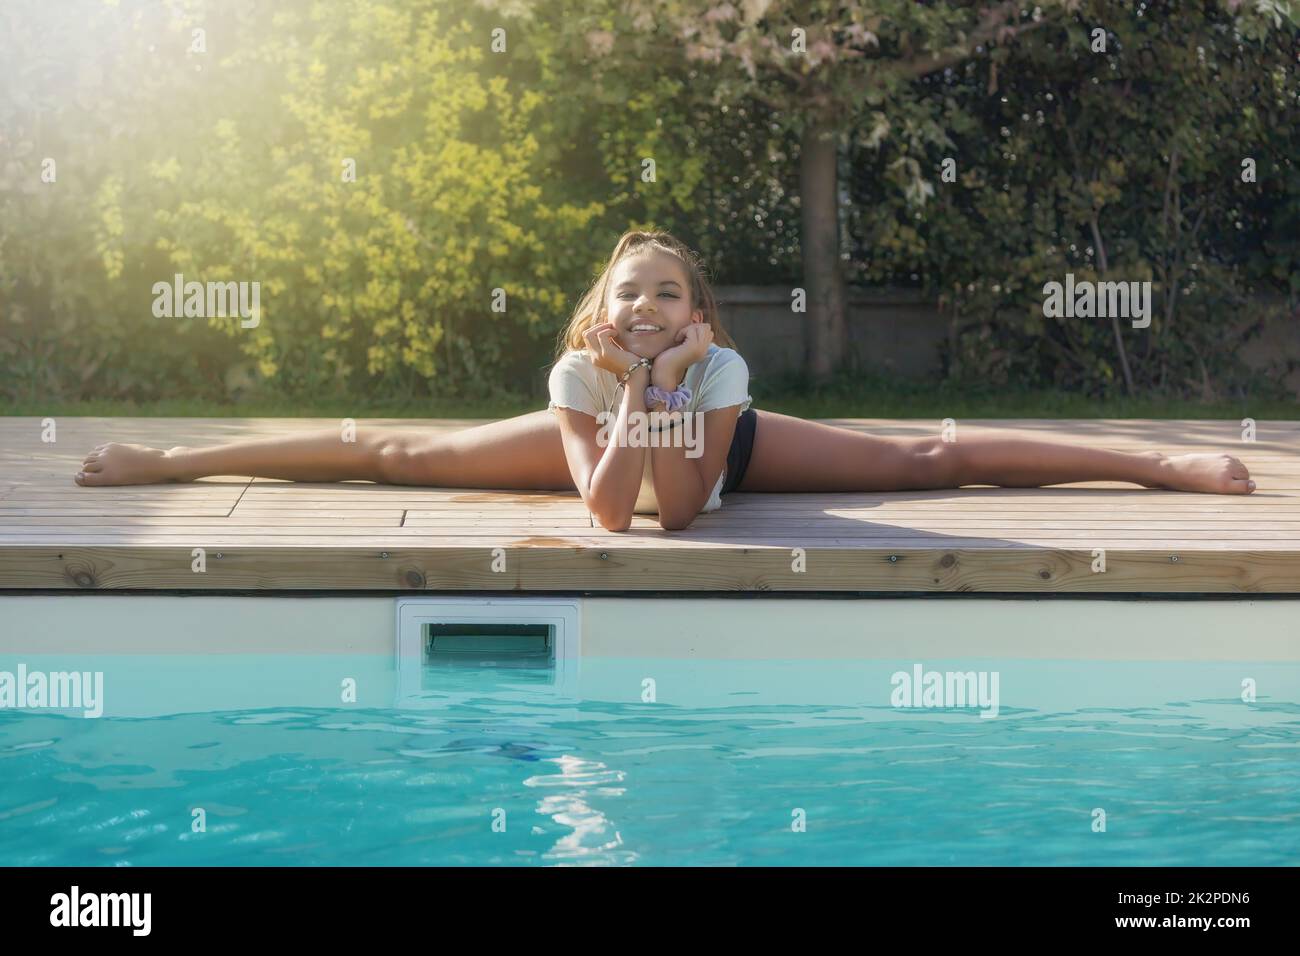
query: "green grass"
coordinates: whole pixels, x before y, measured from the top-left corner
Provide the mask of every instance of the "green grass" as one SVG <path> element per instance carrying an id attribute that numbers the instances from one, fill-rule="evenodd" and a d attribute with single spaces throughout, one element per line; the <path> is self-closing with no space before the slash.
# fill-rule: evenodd
<path id="1" fill-rule="evenodd" d="M 756 407 L 806 418 L 914 418 L 938 420 L 984 418 L 1130 418 L 1239 420 L 1247 416 L 1260 420 L 1297 419 L 1297 402 L 1284 399 L 1232 400 L 1210 403 L 1153 397 L 1132 399 L 1121 397 L 1096 399 L 1055 391 L 923 384 L 903 381 L 841 379 L 817 391 L 791 382 L 755 382 L 751 389 Z M 457 418 L 500 419 L 545 408 L 545 399 L 524 397 L 475 400 L 357 400 L 333 397 L 314 401 L 266 398 L 233 403 L 180 399 L 140 403 L 119 400 L 29 402 L 0 402 L 0 416 L 264 418 L 286 417 L 343 418 Z"/>

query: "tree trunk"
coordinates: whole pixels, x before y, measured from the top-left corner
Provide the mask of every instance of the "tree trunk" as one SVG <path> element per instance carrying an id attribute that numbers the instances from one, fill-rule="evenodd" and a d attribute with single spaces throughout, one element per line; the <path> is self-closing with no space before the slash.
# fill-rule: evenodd
<path id="1" fill-rule="evenodd" d="M 837 159 L 837 140 L 833 123 L 823 115 L 810 120 L 802 135 L 800 165 L 801 220 L 802 232 L 801 252 L 804 282 L 807 295 L 807 323 L 805 367 L 814 383 L 824 383 L 840 365 L 846 352 L 846 293 L 840 259 Z"/>
<path id="2" fill-rule="evenodd" d="M 1113 334 L 1126 388 L 1127 393 L 1131 398 L 1135 393 L 1135 387 L 1122 336 L 1118 316 L 1110 315 Z M 1105 249 L 1099 229 L 1098 216 L 1095 210 L 1089 224 L 1096 248 L 1098 273 L 1103 280 L 1108 270 L 1108 262 Z"/>

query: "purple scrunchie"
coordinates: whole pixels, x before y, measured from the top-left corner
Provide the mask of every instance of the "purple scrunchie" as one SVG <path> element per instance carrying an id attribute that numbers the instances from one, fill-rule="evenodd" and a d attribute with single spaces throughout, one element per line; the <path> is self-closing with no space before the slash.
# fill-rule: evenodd
<path id="1" fill-rule="evenodd" d="M 691 390 L 684 385 L 672 392 L 668 392 L 655 386 L 648 386 L 645 393 L 645 400 L 648 406 L 662 401 L 666 406 L 666 410 L 670 412 L 678 410 L 686 405 L 692 396 Z"/>

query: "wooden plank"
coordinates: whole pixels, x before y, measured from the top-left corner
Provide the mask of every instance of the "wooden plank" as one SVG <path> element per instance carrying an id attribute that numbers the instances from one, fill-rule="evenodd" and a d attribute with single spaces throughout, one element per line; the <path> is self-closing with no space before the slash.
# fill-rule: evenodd
<path id="1" fill-rule="evenodd" d="M 1300 545 L 1300 529 L 1244 528 L 1084 526 L 1070 527 L 1053 526 L 1010 528 L 999 525 L 980 527 L 945 525 L 919 526 L 881 524 L 804 526 L 789 524 L 747 529 L 693 527 L 673 534 L 716 541 L 743 541 L 759 536 L 814 542 L 832 539 L 869 541 L 874 539 L 942 536 L 969 540 L 1012 540 L 1032 542 L 1047 539 L 1084 541 L 1103 538 L 1114 540 L 1291 541 Z M 67 524 L 13 524 L 0 520 L 0 543 L 25 541 L 35 535 L 63 540 L 107 540 L 118 534 L 136 539 L 144 533 L 155 537 L 186 536 L 198 533 L 217 533 L 254 543 L 271 537 L 316 538 L 364 537 L 387 538 L 393 529 L 400 529 L 402 537 L 425 537 L 432 539 L 496 537 L 513 534 L 543 534 L 563 536 L 599 530 L 587 522 L 575 521 L 569 524 L 504 522 L 494 524 L 402 525 L 398 516 L 385 522 L 343 523 L 322 527 L 306 522 L 269 528 L 211 520 L 192 520 L 174 525 L 148 522 L 87 525 Z M 663 531 L 653 518 L 632 523 L 632 531 Z"/>
<path id="2" fill-rule="evenodd" d="M 388 528 L 371 535 L 281 535 L 260 539 L 215 530 L 202 532 L 203 539 L 227 547 L 244 547 L 256 550 L 272 547 L 304 550 L 366 548 L 385 550 L 414 546 L 439 551 L 460 548 L 489 549 L 506 540 L 514 546 L 567 548 L 589 546 L 622 548 L 639 547 L 669 551 L 722 548 L 740 552 L 750 547 L 812 548 L 843 547 L 911 549 L 929 547 L 1032 550 L 1039 548 L 1157 550 L 1167 553 L 1194 551 L 1230 554 L 1238 550 L 1284 551 L 1297 549 L 1297 543 L 1291 540 L 1147 538 L 1117 538 L 1100 534 L 1085 538 L 993 538 L 953 535 L 933 535 L 829 536 L 815 537 L 777 533 L 753 533 L 732 538 L 717 536 L 702 537 L 654 528 L 635 529 L 617 534 L 600 530 L 530 529 L 496 535 L 464 535 L 398 534 L 405 529 Z M 13 550 L 36 545 L 95 548 L 184 546 L 193 540 L 194 534 L 121 533 L 100 535 L 65 535 L 42 533 L 6 536 L 0 543 L 0 550 Z"/>
<path id="3" fill-rule="evenodd" d="M 69 492 L 55 491 L 40 493 L 29 491 L 16 492 L 4 499 L 12 506 L 31 504 L 46 506 L 65 504 L 72 506 L 83 505 L 89 502 L 96 503 L 110 502 L 187 504 L 196 503 L 204 504 L 223 503 L 233 504 L 240 497 L 238 492 L 179 494 L 167 491 L 150 493 L 115 489 L 86 489 Z"/>
<path id="4" fill-rule="evenodd" d="M 112 507 L 106 506 L 78 508 L 61 507 L 45 508 L 36 507 L 20 508 L 8 508 L 0 507 L 0 519 L 4 516 L 63 516 L 74 515 L 106 517 L 130 516 L 139 517 L 155 516 L 188 517 L 225 517 L 229 512 L 229 508 L 223 506 L 215 507 L 184 506 L 171 508 L 156 508 L 145 505 Z"/>
<path id="5" fill-rule="evenodd" d="M 183 531 L 198 528 L 223 529 L 228 533 L 244 533 L 255 539 L 263 535 L 284 532 L 292 533 L 295 528 L 322 529 L 322 521 L 316 518 L 279 517 L 272 528 L 260 519 L 224 517 L 216 518 L 191 518 L 158 520 L 155 516 L 133 518 L 116 514 L 107 520 L 85 516 L 11 517 L 0 515 L 0 541 L 7 534 L 30 533 L 32 528 L 46 529 L 59 534 L 73 534 L 83 531 L 102 534 L 122 531 L 130 534 L 140 530 Z M 380 534 L 389 527 L 401 526 L 401 512 L 391 512 L 385 515 L 336 517 L 328 519 L 327 527 L 346 527 L 363 531 L 368 528 Z M 520 523 L 503 521 L 496 526 L 515 527 Z M 472 529 L 476 524 L 468 523 L 463 526 Z M 582 527 L 576 521 L 573 527 Z"/>
<path id="6" fill-rule="evenodd" d="M 422 486 L 354 485 L 332 489 L 294 487 L 273 493 L 250 490 L 249 497 L 269 503 L 294 498 L 318 501 L 344 500 L 362 495 L 375 498 L 387 497 L 433 503 L 476 500 L 488 502 L 519 498 L 541 503 L 582 499 L 575 489 L 565 492 L 552 491 L 543 496 L 517 489 L 472 489 L 456 490 Z M 34 484 L 13 486 L 5 496 L 31 496 L 69 500 L 88 497 L 137 497 L 151 500 L 163 497 L 190 498 L 221 497 L 229 486 L 164 483 L 160 484 L 98 487 L 76 485 L 68 475 Z M 1026 491 L 1069 496 L 1119 493 L 1156 495 L 1185 495 L 1189 492 L 1143 488 L 1133 483 L 1096 481 L 1064 483 L 1038 488 L 1019 489 L 980 485 L 966 485 L 946 492 Z M 1258 485 L 1254 495 L 1212 495 L 1216 498 L 1250 499 L 1268 495 L 1300 497 L 1300 471 L 1284 475 L 1263 475 L 1259 469 L 1252 469 L 1250 476 Z M 781 495 L 856 495 L 911 494 L 915 492 L 860 491 L 780 492 Z M 742 492 L 746 494 L 766 494 L 762 492 Z"/>
<path id="7" fill-rule="evenodd" d="M 368 499 L 361 495 L 357 499 L 313 500 L 283 499 L 276 503 L 246 498 L 239 501 L 237 507 L 246 513 L 273 513 L 283 509 L 332 511 L 401 510 L 441 511 L 461 513 L 468 512 L 499 513 L 543 513 L 552 514 L 585 510 L 585 504 L 578 498 L 562 502 L 550 502 L 531 505 L 523 502 L 513 503 L 509 502 L 489 503 L 469 502 L 459 505 L 452 503 L 434 503 L 418 500 L 395 498 L 382 498 Z"/>
<path id="8" fill-rule="evenodd" d="M 1246 516 L 1295 514 L 1300 508 L 1300 499 L 1278 499 L 1244 504 L 1227 496 L 1193 496 L 1182 498 L 1169 497 L 1162 500 L 1105 502 L 1101 500 L 1046 502 L 1003 500 L 986 501 L 982 507 L 976 503 L 950 502 L 896 501 L 862 505 L 854 503 L 831 504 L 821 507 L 790 508 L 776 503 L 758 506 L 742 505 L 724 496 L 722 509 L 701 516 L 729 513 L 747 519 L 814 514 L 841 514 L 866 515 L 882 513 L 904 515 L 941 515 L 1010 517 L 1015 515 L 1036 516 L 1063 514 L 1083 518 L 1100 518 L 1110 515 L 1144 516 L 1214 514 Z"/>
<path id="9" fill-rule="evenodd" d="M 147 548 L 57 549 L 38 546 L 0 550 L 0 576 L 11 587 L 93 590 L 126 588 L 395 590 L 401 592 L 473 590 L 626 591 L 662 590 L 867 591 L 1002 591 L 1101 592 L 1161 590 L 1167 592 L 1300 592 L 1300 551 L 1186 552 L 1175 564 L 1164 550 L 1109 553 L 1106 573 L 1092 573 L 1092 552 L 1064 549 L 915 549 L 896 554 L 879 548 L 826 548 L 807 552 L 804 571 L 793 571 L 789 552 L 782 548 L 698 549 L 687 555 L 657 549 L 595 547 L 516 549 L 508 553 L 505 573 L 494 573 L 488 553 L 481 549 L 391 550 L 386 557 L 373 550 L 263 548 L 210 554 L 206 573 L 194 574 L 188 548 Z"/>
<path id="10" fill-rule="evenodd" d="M 576 491 L 428 488 L 364 482 L 304 483 L 226 475 L 191 483 L 84 489 L 70 480 L 83 454 L 106 439 L 196 445 L 338 427 L 337 420 L 60 419 L 58 447 L 40 443 L 39 418 L 0 420 L 0 587 L 325 588 L 536 590 L 914 590 L 1295 592 L 1300 589 L 1300 422 L 1257 422 L 1257 443 L 1242 443 L 1239 423 L 1216 421 L 958 421 L 958 435 L 1013 435 L 1130 450 L 1205 451 L 1233 454 L 1246 462 L 1261 489 L 1251 496 L 1191 495 L 1110 482 L 1076 483 L 1037 489 L 980 487 L 891 493 L 734 494 L 683 532 L 665 532 L 653 516 L 636 515 L 628 532 L 610 534 L 597 526 Z M 846 419 L 826 422 L 877 436 L 938 434 L 938 421 Z M 449 433 L 482 420 L 405 421 L 358 420 L 358 425 Z M 190 550 L 197 545 L 219 553 L 204 576 L 190 572 Z M 508 549 L 510 574 L 492 574 L 490 556 L 499 546 Z M 1107 573 L 1090 573 L 1095 548 L 1107 549 Z M 795 548 L 804 549 L 806 573 L 791 570 Z"/>
<path id="11" fill-rule="evenodd" d="M 1238 550 L 1290 550 L 1300 548 L 1300 540 L 1293 538 L 1266 538 L 1211 535 L 1154 538 L 1140 531 L 1124 535 L 1099 532 L 1072 534 L 1045 532 L 1038 536 L 982 536 L 918 532 L 865 535 L 813 535 L 771 532 L 689 537 L 690 532 L 669 532 L 655 527 L 616 533 L 565 528 L 533 528 L 476 534 L 461 529 L 449 534 L 430 533 L 427 529 L 392 527 L 377 532 L 369 529 L 346 529 L 334 534 L 285 533 L 258 537 L 215 530 L 165 532 L 124 530 L 106 534 L 39 532 L 5 535 L 0 541 L 0 550 L 35 545 L 80 546 L 112 549 L 113 545 L 146 546 L 179 546 L 196 542 L 196 538 L 225 547 L 280 548 L 342 548 L 362 546 L 384 549 L 414 544 L 442 549 L 495 547 L 502 542 L 563 548 L 594 542 L 608 548 L 616 540 L 670 551 L 694 547 L 729 547 L 736 550 L 765 545 L 793 548 L 856 547 L 865 548 L 914 548 L 928 546 L 978 548 L 1158 549 L 1169 553 L 1191 550 L 1220 552 L 1229 557 Z"/>

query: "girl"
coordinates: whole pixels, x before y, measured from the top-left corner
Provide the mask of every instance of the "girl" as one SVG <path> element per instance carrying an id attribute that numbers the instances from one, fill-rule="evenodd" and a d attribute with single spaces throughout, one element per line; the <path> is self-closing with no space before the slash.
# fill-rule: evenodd
<path id="1" fill-rule="evenodd" d="M 656 513 L 663 529 L 686 529 L 698 513 L 718 509 L 721 496 L 731 492 L 861 492 L 953 488 L 969 484 L 1028 487 L 1083 481 L 1127 481 L 1151 488 L 1247 495 L 1256 487 L 1243 463 L 1230 455 L 1129 453 L 1019 438 L 965 437 L 954 443 L 935 438 L 884 438 L 751 408 L 747 368 L 721 324 L 714 298 L 697 256 L 667 233 L 634 231 L 622 235 L 605 268 L 584 296 L 563 335 L 561 353 L 550 375 L 548 409 L 447 435 L 364 429 L 346 444 L 337 429 L 208 447 L 160 449 L 108 442 L 89 453 L 74 481 L 83 486 L 136 484 L 233 474 L 312 482 L 364 479 L 385 483 L 447 487 L 578 491 L 596 521 L 611 532 L 629 529 L 633 513 Z"/>

